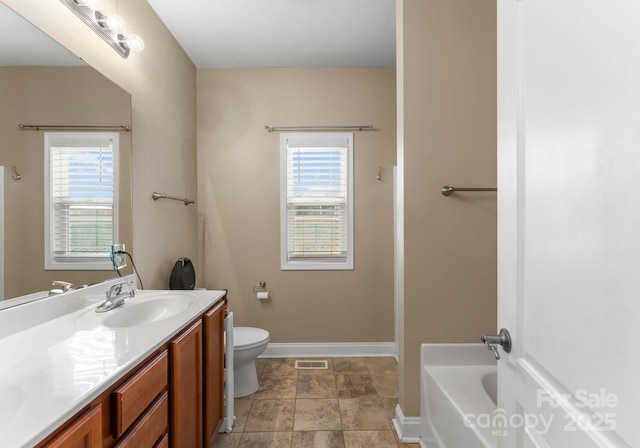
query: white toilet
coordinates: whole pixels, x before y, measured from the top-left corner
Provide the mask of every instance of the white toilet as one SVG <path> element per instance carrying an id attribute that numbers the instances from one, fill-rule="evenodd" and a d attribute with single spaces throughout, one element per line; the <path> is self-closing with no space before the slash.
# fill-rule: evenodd
<path id="1" fill-rule="evenodd" d="M 233 327 L 234 363 L 234 397 L 243 397 L 256 392 L 259 388 L 255 363 L 256 358 L 262 354 L 266 349 L 269 341 L 269 332 L 262 329 L 250 327 Z"/>

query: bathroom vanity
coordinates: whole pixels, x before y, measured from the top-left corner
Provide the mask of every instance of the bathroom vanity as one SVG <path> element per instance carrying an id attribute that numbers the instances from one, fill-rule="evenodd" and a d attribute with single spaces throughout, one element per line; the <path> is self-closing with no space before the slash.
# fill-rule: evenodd
<path id="1" fill-rule="evenodd" d="M 0 437 L 6 447 L 169 447 L 208 447 L 215 437 L 224 418 L 224 321 L 227 306 L 225 291 L 139 291 L 121 307 L 105 313 L 96 313 L 95 308 L 105 299 L 105 292 L 122 278 L 0 311 Z"/>

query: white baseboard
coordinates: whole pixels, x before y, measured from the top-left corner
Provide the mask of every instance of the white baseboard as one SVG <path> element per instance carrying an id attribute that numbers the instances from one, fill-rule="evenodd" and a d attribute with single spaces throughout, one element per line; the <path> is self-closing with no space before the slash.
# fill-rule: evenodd
<path id="1" fill-rule="evenodd" d="M 396 415 L 394 419 L 391 420 L 399 440 L 404 443 L 419 443 L 423 446 L 420 439 L 421 435 L 421 421 L 420 417 L 405 417 L 399 404 L 396 407 Z"/>
<path id="2" fill-rule="evenodd" d="M 337 357 L 395 357 L 397 360 L 397 344 L 392 342 L 384 342 L 380 343 L 269 343 L 267 348 L 260 358 L 272 358 Z"/>

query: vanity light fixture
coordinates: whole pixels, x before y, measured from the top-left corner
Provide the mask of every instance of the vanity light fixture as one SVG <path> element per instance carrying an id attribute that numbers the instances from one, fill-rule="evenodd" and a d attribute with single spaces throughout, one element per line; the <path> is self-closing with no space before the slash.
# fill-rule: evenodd
<path id="1" fill-rule="evenodd" d="M 95 12 L 98 24 L 103 27 L 110 29 L 115 33 L 119 33 L 123 32 L 126 27 L 126 22 L 122 16 L 115 14 L 110 14 L 109 16 L 105 16 L 104 14 L 99 11 Z"/>
<path id="2" fill-rule="evenodd" d="M 83 6 L 90 8 L 94 10 L 100 10 L 104 9 L 104 1 L 102 0 L 78 0 L 74 3 L 80 4 L 78 5 Z"/>
<path id="3" fill-rule="evenodd" d="M 144 42 L 142 38 L 135 34 L 124 35 L 124 30 L 126 27 L 126 21 L 119 15 L 108 15 L 102 12 L 105 3 L 101 0 L 59 0 L 75 13 L 78 17 L 104 40 L 125 59 L 129 56 L 130 51 L 138 52 L 144 50 Z"/>

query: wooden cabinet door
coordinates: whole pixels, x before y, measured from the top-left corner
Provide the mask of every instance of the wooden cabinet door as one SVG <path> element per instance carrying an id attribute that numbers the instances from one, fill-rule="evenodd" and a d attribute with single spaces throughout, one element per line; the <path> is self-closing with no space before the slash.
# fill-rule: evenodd
<path id="1" fill-rule="evenodd" d="M 169 438 L 168 434 L 165 434 L 154 446 L 154 448 L 169 448 Z"/>
<path id="2" fill-rule="evenodd" d="M 198 448 L 203 446 L 202 411 L 203 407 L 202 380 L 203 371 L 202 358 L 203 349 L 202 342 L 202 322 L 198 320 L 184 332 L 170 343 L 171 355 L 171 382 L 170 387 L 171 409 L 171 436 L 173 448 Z"/>
<path id="3" fill-rule="evenodd" d="M 102 426 L 101 405 L 96 405 L 83 415 L 67 428 L 60 433 L 44 447 L 48 448 L 102 448 Z"/>
<path id="4" fill-rule="evenodd" d="M 205 314 L 203 318 L 204 334 L 204 437 L 207 447 L 212 443 L 224 419 L 224 319 L 226 315 L 226 304 L 222 303 Z"/>

